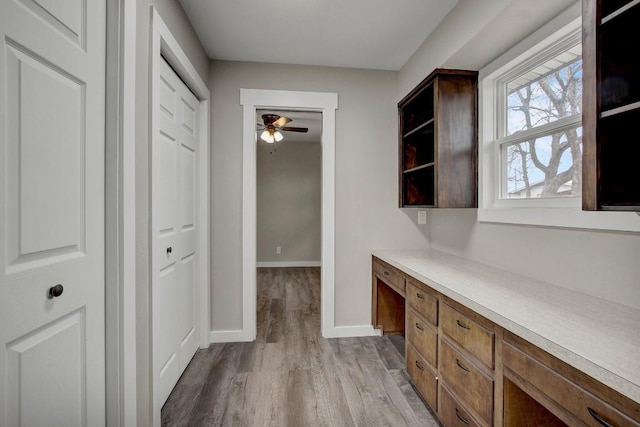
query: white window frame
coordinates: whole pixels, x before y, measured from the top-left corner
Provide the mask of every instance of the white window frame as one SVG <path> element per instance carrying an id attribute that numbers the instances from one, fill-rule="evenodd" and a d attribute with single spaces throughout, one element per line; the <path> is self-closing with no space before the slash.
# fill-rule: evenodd
<path id="1" fill-rule="evenodd" d="M 581 197 L 532 198 L 526 199 L 501 199 L 502 181 L 501 153 L 500 146 L 505 143 L 522 138 L 523 132 L 513 136 L 507 136 L 499 129 L 505 129 L 505 115 L 501 112 L 505 110 L 505 98 L 502 93 L 505 83 L 535 64 L 542 63 L 558 54 L 579 40 L 581 33 L 581 11 L 580 2 L 578 2 L 527 38 L 499 57 L 479 72 L 479 199 L 478 220 L 482 222 L 491 222 L 556 227 L 634 231 L 640 231 L 640 217 L 628 212 L 589 212 L 581 210 Z M 563 127 L 574 126 L 582 120 L 574 117 L 542 126 L 526 133 L 530 136 L 534 134 L 538 135 L 552 127 Z"/>

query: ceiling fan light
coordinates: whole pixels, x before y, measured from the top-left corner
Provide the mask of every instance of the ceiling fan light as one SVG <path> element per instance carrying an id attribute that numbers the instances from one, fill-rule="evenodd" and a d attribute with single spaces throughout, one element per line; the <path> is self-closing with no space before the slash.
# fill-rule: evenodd
<path id="1" fill-rule="evenodd" d="M 268 130 L 264 130 L 261 135 L 260 138 L 264 141 L 268 143 L 273 143 L 275 142 L 274 135 L 270 132 Z"/>
<path id="2" fill-rule="evenodd" d="M 280 142 L 283 138 L 283 136 L 280 132 L 276 130 L 273 135 L 274 138 L 276 142 Z"/>

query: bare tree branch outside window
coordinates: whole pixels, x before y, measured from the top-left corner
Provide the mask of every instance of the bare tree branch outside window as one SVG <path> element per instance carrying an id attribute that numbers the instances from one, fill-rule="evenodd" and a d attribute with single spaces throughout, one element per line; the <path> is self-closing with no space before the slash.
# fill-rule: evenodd
<path id="1" fill-rule="evenodd" d="M 508 198 L 554 197 L 563 196 L 580 196 L 581 190 L 582 128 L 577 126 L 518 142 L 504 145 L 506 165 L 505 174 Z M 550 61 L 507 85 L 507 131 L 509 135 L 528 130 L 565 118 L 582 114 L 582 61 L 579 57 L 567 63 L 555 60 Z M 540 70 L 549 70 L 543 74 Z"/>

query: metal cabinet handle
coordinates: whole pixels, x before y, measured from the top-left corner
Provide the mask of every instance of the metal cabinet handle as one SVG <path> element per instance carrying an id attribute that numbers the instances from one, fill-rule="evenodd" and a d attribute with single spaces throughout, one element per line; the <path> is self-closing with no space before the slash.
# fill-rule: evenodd
<path id="1" fill-rule="evenodd" d="M 455 413 L 457 418 L 462 422 L 467 425 L 469 425 L 469 421 L 462 417 L 459 413 L 459 412 L 458 408 L 455 408 Z"/>
<path id="2" fill-rule="evenodd" d="M 421 300 L 424 300 L 425 299 L 423 295 L 419 293 L 416 293 L 416 297 Z"/>
<path id="3" fill-rule="evenodd" d="M 456 359 L 456 362 L 457 366 L 466 372 L 470 372 L 470 369 L 460 363 L 459 359 Z"/>
<path id="4" fill-rule="evenodd" d="M 421 330 L 419 331 L 424 331 L 424 329 L 420 324 L 416 322 L 415 325 L 416 329 Z"/>
<path id="5" fill-rule="evenodd" d="M 56 284 L 56 285 L 49 288 L 48 291 L 48 297 L 49 299 L 56 298 L 62 295 L 64 289 L 62 284 Z"/>
<path id="6" fill-rule="evenodd" d="M 464 324 L 460 322 L 461 321 L 457 319 L 456 322 L 459 327 L 464 328 L 462 329 L 470 330 L 470 327 L 469 326 Z"/>
<path id="7" fill-rule="evenodd" d="M 419 363 L 416 359 L 415 364 L 415 365 L 419 370 L 423 371 L 425 368 L 419 364 Z"/>
<path id="8" fill-rule="evenodd" d="M 391 274 L 389 272 L 385 270 L 384 272 L 383 272 L 385 276 L 387 276 Z"/>
<path id="9" fill-rule="evenodd" d="M 167 254 L 171 254 L 172 252 L 172 247 L 168 247 L 166 250 Z"/>
<path id="10" fill-rule="evenodd" d="M 590 407 L 587 407 L 587 409 L 590 415 L 601 425 L 605 427 L 613 427 L 613 426 L 605 421 L 601 418 L 600 417 L 595 410 Z"/>

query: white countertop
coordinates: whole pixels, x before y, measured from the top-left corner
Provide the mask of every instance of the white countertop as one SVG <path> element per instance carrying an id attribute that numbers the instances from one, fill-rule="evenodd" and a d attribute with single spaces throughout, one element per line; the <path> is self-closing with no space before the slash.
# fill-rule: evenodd
<path id="1" fill-rule="evenodd" d="M 436 250 L 413 250 L 375 249 L 372 254 L 450 298 L 462 304 L 507 330 L 519 336 L 589 375 L 640 404 L 640 310 L 598 298 L 454 256 Z"/>

